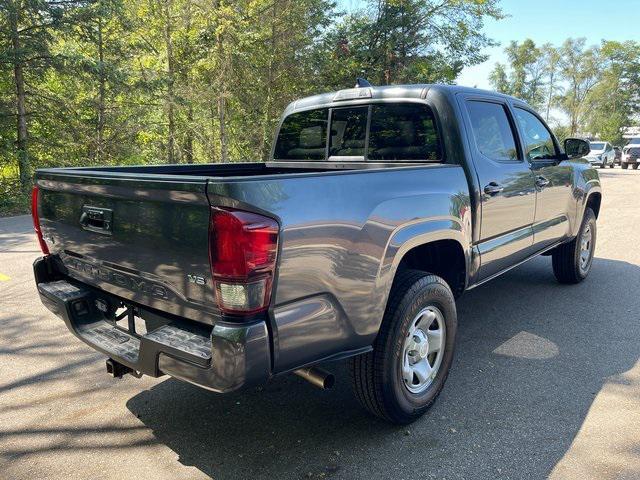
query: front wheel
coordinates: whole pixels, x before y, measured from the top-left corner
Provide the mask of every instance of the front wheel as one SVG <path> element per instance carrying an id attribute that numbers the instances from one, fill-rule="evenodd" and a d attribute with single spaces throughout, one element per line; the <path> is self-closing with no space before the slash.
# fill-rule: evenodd
<path id="1" fill-rule="evenodd" d="M 628 163 L 621 163 L 621 168 L 623 169 L 627 169 L 628 167 Z"/>
<path id="2" fill-rule="evenodd" d="M 639 163 L 634 163 L 636 164 L 633 164 L 632 168 L 635 170 L 637 170 L 639 165 L 637 164 Z"/>
<path id="3" fill-rule="evenodd" d="M 386 311 L 372 352 L 349 359 L 353 386 L 360 404 L 375 415 L 396 424 L 407 424 L 419 418 L 433 403 L 443 387 L 452 363 L 457 325 L 457 316 L 453 293 L 444 280 L 438 276 L 418 271 L 408 270 L 398 274 L 391 291 Z"/>
<path id="4" fill-rule="evenodd" d="M 585 211 L 580 229 L 577 236 L 571 242 L 561 245 L 554 250 L 552 256 L 552 262 L 553 270 L 557 280 L 561 283 L 572 284 L 579 283 L 587 277 L 591 269 L 596 243 L 596 235 L 597 231 L 595 214 L 591 208 L 587 207 Z"/>

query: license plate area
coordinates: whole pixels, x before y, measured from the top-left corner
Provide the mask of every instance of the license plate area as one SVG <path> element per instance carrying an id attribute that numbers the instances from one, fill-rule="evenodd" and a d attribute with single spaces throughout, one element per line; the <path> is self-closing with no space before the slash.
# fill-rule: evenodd
<path id="1" fill-rule="evenodd" d="M 139 312 L 135 306 L 121 302 L 114 304 L 103 298 L 96 298 L 94 302 L 97 310 L 101 312 L 106 320 L 110 323 L 117 329 L 139 338 L 148 333 L 146 321 L 139 316 Z"/>

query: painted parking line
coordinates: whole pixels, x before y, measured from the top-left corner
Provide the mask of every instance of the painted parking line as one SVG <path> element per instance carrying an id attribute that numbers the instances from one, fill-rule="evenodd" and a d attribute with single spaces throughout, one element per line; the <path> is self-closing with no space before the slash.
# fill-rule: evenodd
<path id="1" fill-rule="evenodd" d="M 11 280 L 10 279 L 10 277 L 2 273 L 0 273 L 0 282 L 7 281 Z"/>

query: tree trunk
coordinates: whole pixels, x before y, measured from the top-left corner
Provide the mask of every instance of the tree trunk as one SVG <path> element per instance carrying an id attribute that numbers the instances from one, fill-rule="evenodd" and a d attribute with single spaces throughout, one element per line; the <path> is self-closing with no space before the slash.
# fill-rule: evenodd
<path id="1" fill-rule="evenodd" d="M 210 132 L 211 132 L 210 138 L 210 142 L 208 147 L 211 155 L 210 162 L 215 164 L 217 161 L 217 153 L 215 137 L 216 128 L 215 127 L 215 121 L 217 117 L 217 112 L 213 101 L 209 102 L 210 109 L 209 107 Z"/>
<path id="2" fill-rule="evenodd" d="M 167 74 L 168 78 L 167 91 L 167 105 L 168 127 L 168 136 L 167 163 L 171 164 L 175 163 L 175 101 L 174 90 L 175 76 L 173 50 L 172 35 L 172 20 L 171 16 L 172 10 L 172 0 L 165 0 L 164 4 L 165 16 L 165 26 L 164 31 L 167 60 Z"/>
<path id="3" fill-rule="evenodd" d="M 188 124 L 186 130 L 184 148 L 183 146 L 185 160 L 187 164 L 192 164 L 194 160 L 194 155 L 193 148 L 194 142 L 193 133 L 194 123 L 193 125 L 194 117 L 193 107 L 191 103 L 187 110 L 187 122 Z"/>
<path id="4" fill-rule="evenodd" d="M 10 6 L 9 18 L 12 47 L 13 51 L 14 79 L 16 90 L 17 139 L 16 146 L 17 159 L 19 170 L 19 177 L 20 185 L 23 191 L 28 191 L 31 186 L 31 170 L 30 161 L 28 153 L 28 137 L 25 84 L 24 77 L 23 62 L 20 51 L 21 47 L 20 43 L 19 28 L 19 6 L 13 1 Z"/>
<path id="5" fill-rule="evenodd" d="M 97 129 L 96 159 L 99 163 L 103 161 L 104 143 L 105 113 L 105 99 L 106 81 L 104 69 L 103 35 L 103 17 L 102 19 L 103 12 L 101 7 L 98 19 L 98 46 L 99 68 L 99 87 Z"/>
<path id="6" fill-rule="evenodd" d="M 226 69 L 227 63 L 223 42 L 224 40 L 222 35 L 220 32 L 217 36 L 217 45 L 218 67 L 220 73 L 219 80 L 220 90 L 219 92 L 217 106 L 218 110 L 219 128 L 220 153 L 221 163 L 228 163 L 228 141 L 226 127 L 226 81 L 227 73 Z"/>
<path id="7" fill-rule="evenodd" d="M 225 93 L 221 92 L 218 99 L 218 108 L 219 126 L 220 146 L 221 144 L 220 153 L 221 163 L 228 163 L 228 149 L 226 128 L 225 124 L 226 120 L 225 116 L 226 110 Z"/>
<path id="8" fill-rule="evenodd" d="M 573 92 L 572 106 L 573 106 L 571 115 L 570 134 L 574 136 L 577 132 L 578 126 L 578 99 L 577 97 L 578 93 L 576 85 L 574 81 Z"/>
<path id="9" fill-rule="evenodd" d="M 262 161 L 267 161 L 270 152 L 268 147 L 272 113 L 274 78 L 273 74 L 275 66 L 275 56 L 278 51 L 276 38 L 278 34 L 277 28 L 278 11 L 286 11 L 286 8 L 280 9 L 278 0 L 274 0 L 272 5 L 271 26 L 271 33 L 269 57 L 267 68 L 267 76 L 266 95 L 263 120 L 262 125 L 262 134 L 260 140 L 259 150 Z"/>
<path id="10" fill-rule="evenodd" d="M 550 75 L 549 84 L 549 92 L 547 101 L 546 112 L 546 116 L 545 120 L 548 124 L 549 121 L 550 111 L 552 101 L 554 86 L 554 71 L 551 71 Z"/>

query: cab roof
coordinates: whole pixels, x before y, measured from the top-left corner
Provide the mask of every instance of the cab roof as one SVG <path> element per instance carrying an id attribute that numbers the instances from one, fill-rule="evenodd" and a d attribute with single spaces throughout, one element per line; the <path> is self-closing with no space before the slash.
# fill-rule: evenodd
<path id="1" fill-rule="evenodd" d="M 291 102 L 285 110 L 284 115 L 303 110 L 332 106 L 354 101 L 365 101 L 387 99 L 424 99 L 430 90 L 446 92 L 450 94 L 463 93 L 472 93 L 487 95 L 514 100 L 523 101 L 497 92 L 455 85 L 433 84 L 411 84 L 409 85 L 401 85 L 358 87 L 330 92 L 305 97 Z"/>

